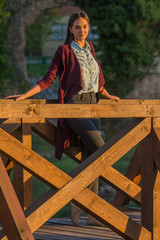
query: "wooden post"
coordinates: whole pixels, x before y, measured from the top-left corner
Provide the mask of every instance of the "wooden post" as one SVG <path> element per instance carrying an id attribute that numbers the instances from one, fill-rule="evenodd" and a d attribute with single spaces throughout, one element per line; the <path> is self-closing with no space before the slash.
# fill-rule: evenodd
<path id="1" fill-rule="evenodd" d="M 154 153 L 153 140 L 154 142 L 153 130 L 143 141 L 143 153 L 141 173 L 142 174 L 141 187 L 141 194 L 142 198 L 141 202 L 142 212 L 142 226 L 152 232 L 153 228 L 153 194 L 154 174 Z"/>
<path id="2" fill-rule="evenodd" d="M 24 209 L 28 208 L 33 202 L 33 184 L 32 175 L 30 173 L 25 170 L 23 170 L 23 175 L 24 193 Z M 26 119 L 22 119 L 22 141 L 27 147 L 31 149 L 32 147 L 31 127 L 30 121 Z"/>
<path id="3" fill-rule="evenodd" d="M 154 118 L 153 121 L 153 127 L 155 132 L 154 145 L 155 146 L 154 151 L 154 156 L 155 164 L 157 168 L 156 173 L 154 186 L 153 191 L 153 240 L 159 240 L 160 236 L 160 118 Z"/>
<path id="4" fill-rule="evenodd" d="M 33 202 L 33 188 L 32 175 L 28 172 L 16 164 L 14 162 L 14 187 L 22 207 L 25 209 L 29 207 Z M 18 134 L 16 134 L 16 138 L 17 138 L 23 142 L 25 146 L 27 146 L 30 150 L 32 146 L 31 139 L 31 127 L 30 120 L 22 119 L 22 132 Z"/>
<path id="5" fill-rule="evenodd" d="M 27 240 L 25 239 L 31 240 L 35 239 L 34 238 L 29 227 L 24 215 L 23 211 L 21 207 L 10 180 L 6 171 L 3 163 L 1 157 L 0 158 L 0 197 L 1 201 L 0 212 L 0 220 L 2 224 L 4 231 L 6 234 L 8 238 L 8 240 L 18 239 Z"/>

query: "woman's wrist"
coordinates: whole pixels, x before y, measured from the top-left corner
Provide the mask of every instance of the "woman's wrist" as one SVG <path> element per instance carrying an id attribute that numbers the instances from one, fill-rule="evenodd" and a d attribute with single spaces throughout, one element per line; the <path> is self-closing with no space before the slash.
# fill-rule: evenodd
<path id="1" fill-rule="evenodd" d="M 104 97 L 108 99 L 112 98 L 111 97 L 111 96 L 107 91 L 103 85 L 102 87 L 99 91 L 99 95 L 100 94 Z"/>
<path id="2" fill-rule="evenodd" d="M 105 88 L 106 87 L 102 86 L 98 93 L 101 94 L 102 94 Z"/>

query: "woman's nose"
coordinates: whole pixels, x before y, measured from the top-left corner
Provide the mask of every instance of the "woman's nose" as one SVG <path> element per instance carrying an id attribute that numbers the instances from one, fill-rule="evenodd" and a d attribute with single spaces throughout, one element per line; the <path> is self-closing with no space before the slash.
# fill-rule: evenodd
<path id="1" fill-rule="evenodd" d="M 84 31 L 83 27 L 82 29 L 81 27 L 80 32 L 83 33 Z"/>

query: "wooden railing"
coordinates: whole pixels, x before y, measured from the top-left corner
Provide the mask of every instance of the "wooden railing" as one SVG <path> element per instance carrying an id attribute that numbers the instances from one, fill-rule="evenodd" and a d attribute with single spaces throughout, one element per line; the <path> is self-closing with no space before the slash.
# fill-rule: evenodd
<path id="1" fill-rule="evenodd" d="M 0 220 L 4 229 L 0 232 L 0 239 L 34 239 L 32 233 L 69 202 L 71 201 L 89 213 L 117 233 L 127 239 L 156 240 L 160 240 L 160 127 L 160 100 L 121 100 L 118 102 L 107 100 L 100 100 L 98 104 L 88 105 L 84 105 L 56 104 L 52 101 L 40 100 L 26 100 L 15 102 L 12 100 L 0 100 L 0 117 L 1 121 L 0 132 L 0 150 L 1 154 L 0 163 Z M 103 118 L 133 118 L 133 121 L 129 124 L 101 148 L 81 163 L 81 151 L 77 148 L 68 148 L 65 153 L 80 164 L 70 175 L 67 174 L 58 168 L 41 156 L 32 150 L 31 137 L 32 131 L 53 145 L 55 144 L 55 137 L 56 127 L 46 119 L 50 118 L 72 118 L 98 117 Z M 87 186 L 100 176 L 105 181 L 118 190 L 117 194 L 112 205 L 88 189 Z M 122 212 L 116 207 L 128 202 L 132 200 L 141 205 L 142 222 L 141 226 Z M 50 190 L 37 201 L 33 203 L 32 174 L 51 187 Z M 137 146 L 125 175 L 114 169 L 112 165 L 116 162 L 131 149 Z M 8 175 L 14 167 L 13 186 Z M 139 185 L 141 180 L 141 188 Z"/>

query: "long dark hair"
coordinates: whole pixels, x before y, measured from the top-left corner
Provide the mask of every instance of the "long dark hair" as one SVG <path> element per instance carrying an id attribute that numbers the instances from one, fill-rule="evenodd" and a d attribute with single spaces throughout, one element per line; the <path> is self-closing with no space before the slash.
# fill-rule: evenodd
<path id="1" fill-rule="evenodd" d="M 68 22 L 67 30 L 66 39 L 64 43 L 65 44 L 71 43 L 72 41 L 73 40 L 74 40 L 73 34 L 71 33 L 69 27 L 70 27 L 72 28 L 74 21 L 82 17 L 83 18 L 89 23 L 87 24 L 90 24 L 90 20 L 88 16 L 85 12 L 81 11 L 80 12 L 76 12 L 72 14 L 71 15 Z"/>

